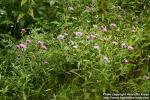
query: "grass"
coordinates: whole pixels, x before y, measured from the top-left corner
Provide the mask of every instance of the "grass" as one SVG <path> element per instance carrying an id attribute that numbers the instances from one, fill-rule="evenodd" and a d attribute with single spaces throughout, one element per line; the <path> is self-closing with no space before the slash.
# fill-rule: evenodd
<path id="1" fill-rule="evenodd" d="M 21 40 L 14 43 L 7 49 L 0 50 L 0 99 L 3 100 L 15 99 L 32 100 L 83 100 L 102 100 L 102 93 L 149 93 L 150 88 L 149 73 L 150 58 L 149 45 L 149 28 L 148 17 L 145 15 L 139 15 L 138 18 L 133 11 L 129 12 L 125 9 L 119 7 L 112 2 L 108 4 L 108 8 L 104 9 L 100 8 L 94 4 L 88 5 L 90 1 L 82 1 L 84 2 L 78 1 L 71 1 L 65 4 L 65 7 L 62 7 L 63 13 L 58 14 L 59 20 L 50 22 L 47 20 L 37 23 L 30 27 L 30 35 L 25 35 Z M 31 39 L 32 43 L 28 45 L 26 49 L 22 49 L 16 48 L 16 46 Z M 37 43 L 42 42 L 46 49 Z M 82 34 L 80 37 L 79 33 L 80 31 Z M 105 25 L 107 29 L 104 29 Z"/>

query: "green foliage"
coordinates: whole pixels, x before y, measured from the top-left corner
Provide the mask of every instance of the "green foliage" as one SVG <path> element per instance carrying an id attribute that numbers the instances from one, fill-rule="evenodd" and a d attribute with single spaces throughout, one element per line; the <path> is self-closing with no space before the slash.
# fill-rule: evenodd
<path id="1" fill-rule="evenodd" d="M 149 74 L 150 57 L 149 46 L 150 48 L 149 34 L 150 30 L 149 6 L 149 0 L 82 0 L 1 0 L 0 3 L 0 77 L 0 99 L 5 100 L 9 99 L 40 100 L 99 100 L 103 99 L 102 94 L 105 93 L 135 93 L 140 92 L 149 93 L 150 87 L 150 72 Z"/>

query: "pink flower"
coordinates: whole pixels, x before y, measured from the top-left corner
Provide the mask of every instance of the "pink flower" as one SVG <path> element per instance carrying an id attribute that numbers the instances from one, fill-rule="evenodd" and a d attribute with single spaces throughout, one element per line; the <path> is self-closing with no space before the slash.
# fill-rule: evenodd
<path id="1" fill-rule="evenodd" d="M 107 32 L 107 27 L 105 26 L 101 26 L 101 31 L 103 32 Z"/>
<path id="2" fill-rule="evenodd" d="M 27 47 L 25 44 L 20 44 L 16 46 L 17 49 L 21 49 L 21 50 L 25 51 Z"/>
<path id="3" fill-rule="evenodd" d="M 57 39 L 60 41 L 64 40 L 64 35 L 61 35 L 61 34 L 57 36 Z"/>
<path id="4" fill-rule="evenodd" d="M 21 33 L 26 33 L 27 31 L 24 27 L 22 30 L 21 28 Z"/>
<path id="5" fill-rule="evenodd" d="M 92 40 L 96 38 L 96 37 L 97 36 L 91 34 L 86 37 L 90 40 Z"/>
<path id="6" fill-rule="evenodd" d="M 84 34 L 81 32 L 75 32 L 75 35 L 78 37 L 82 36 Z"/>
<path id="7" fill-rule="evenodd" d="M 20 48 L 26 49 L 28 47 L 24 44 L 20 44 Z"/>

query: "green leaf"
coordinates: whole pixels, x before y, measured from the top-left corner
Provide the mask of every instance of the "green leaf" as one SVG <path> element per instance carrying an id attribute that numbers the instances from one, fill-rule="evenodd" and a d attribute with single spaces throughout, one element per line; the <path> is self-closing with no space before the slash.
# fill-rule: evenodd
<path id="1" fill-rule="evenodd" d="M 49 2 L 51 7 L 52 6 L 55 4 L 55 0 L 54 2 L 53 0 Z"/>
<path id="2" fill-rule="evenodd" d="M 22 18 L 23 18 L 25 14 L 24 13 L 20 13 L 17 18 L 17 22 L 18 21 Z"/>
<path id="3" fill-rule="evenodd" d="M 9 20 L 5 20 L 0 23 L 1 24 L 13 24 L 13 22 Z"/>
<path id="4" fill-rule="evenodd" d="M 28 13 L 33 19 L 34 17 L 34 13 L 32 8 L 30 8 L 28 9 Z"/>
<path id="5" fill-rule="evenodd" d="M 26 3 L 27 3 L 28 0 L 22 0 L 21 2 L 21 6 L 22 6 Z"/>

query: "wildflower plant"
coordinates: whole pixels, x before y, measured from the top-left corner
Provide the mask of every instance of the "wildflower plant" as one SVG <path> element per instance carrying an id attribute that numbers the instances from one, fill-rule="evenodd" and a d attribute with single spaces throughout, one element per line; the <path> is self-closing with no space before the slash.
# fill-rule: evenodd
<path id="1" fill-rule="evenodd" d="M 68 0 L 67 2 L 55 0 L 47 1 L 31 0 L 31 1 L 35 3 L 29 11 L 30 13 L 38 8 L 39 12 L 35 12 L 35 19 L 36 23 L 32 26 L 28 26 L 30 30 L 30 35 L 26 33 L 28 28 L 22 27 L 18 28 L 18 33 L 27 35 L 24 36 L 15 42 L 10 41 L 10 39 L 6 38 L 0 43 L 4 43 L 5 47 L 0 52 L 0 91 L 2 98 L 19 99 L 47 100 L 51 99 L 68 100 L 100 100 L 103 98 L 102 93 L 137 93 L 135 92 L 149 93 L 149 57 L 149 36 L 148 23 L 143 24 L 147 17 L 145 17 L 141 14 L 142 20 L 131 21 L 134 14 L 132 11 L 126 12 L 127 8 L 119 5 L 118 0 L 114 2 L 113 1 L 101 0 L 99 3 L 98 0 Z M 22 0 L 22 8 L 27 4 L 31 2 L 29 0 Z M 1 11 L 0 19 L 4 17 L 5 12 Z M 16 27 L 16 24 L 13 24 L 13 27 L 9 27 L 12 29 Z M 8 48 L 5 43 L 9 43 Z M 18 20 L 23 20 L 23 17 Z M 24 21 L 19 23 L 23 23 Z"/>

